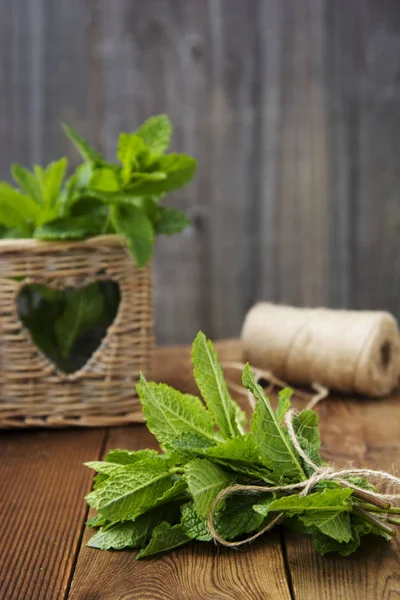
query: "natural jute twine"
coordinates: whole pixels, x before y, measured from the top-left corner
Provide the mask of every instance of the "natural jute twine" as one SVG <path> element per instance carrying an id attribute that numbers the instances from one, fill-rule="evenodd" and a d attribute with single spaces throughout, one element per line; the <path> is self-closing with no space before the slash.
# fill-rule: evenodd
<path id="1" fill-rule="evenodd" d="M 43 426 L 47 427 L 120 425 L 125 423 L 142 421 L 141 407 L 135 388 L 140 372 L 150 373 L 152 351 L 154 347 L 153 328 L 152 277 L 151 267 L 137 268 L 123 240 L 117 236 L 101 236 L 75 242 L 45 242 L 30 240 L 0 240 L 0 428 Z M 64 374 L 35 346 L 28 330 L 24 327 L 18 315 L 17 299 L 22 287 L 31 284 L 40 284 L 54 289 L 77 288 L 102 280 L 112 280 L 118 284 L 121 298 L 117 314 L 100 345 L 84 367 L 73 373 Z"/>
<path id="2" fill-rule="evenodd" d="M 350 393 L 377 396 L 389 394 L 397 384 L 400 373 L 400 337 L 396 319 L 387 312 L 333 310 L 322 308 L 307 309 L 263 303 L 259 303 L 250 310 L 246 317 L 242 332 L 242 341 L 246 359 L 254 366 L 272 371 L 275 376 L 300 385 L 317 381 L 328 388 Z"/>
<path id="3" fill-rule="evenodd" d="M 208 519 L 208 526 L 215 541 L 229 547 L 237 547 L 251 542 L 270 530 L 283 519 L 283 514 L 279 513 L 272 517 L 264 528 L 243 540 L 231 542 L 219 535 L 214 525 L 215 513 L 220 503 L 229 496 L 239 493 L 251 494 L 258 493 L 288 492 L 298 490 L 300 496 L 308 495 L 320 481 L 335 481 L 343 487 L 350 487 L 361 497 L 367 499 L 372 498 L 385 509 L 389 508 L 391 502 L 400 502 L 400 493 L 394 494 L 384 494 L 369 490 L 365 490 L 347 481 L 345 477 L 360 477 L 372 478 L 382 483 L 389 483 L 400 487 L 400 478 L 383 471 L 359 468 L 348 468 L 338 469 L 333 465 L 317 466 L 303 450 L 296 436 L 293 425 L 293 418 L 297 413 L 296 409 L 290 409 L 286 415 L 284 421 L 289 436 L 296 450 L 313 472 L 310 477 L 296 483 L 276 486 L 244 485 L 234 484 L 222 490 L 216 497 L 212 504 Z M 321 387 L 304 409 L 310 409 L 327 396 L 329 392 Z M 266 373 L 255 372 L 256 379 L 265 378 Z M 237 368 L 243 365 L 228 363 L 223 366 Z M 283 384 L 272 376 L 272 382 L 279 385 Z"/>

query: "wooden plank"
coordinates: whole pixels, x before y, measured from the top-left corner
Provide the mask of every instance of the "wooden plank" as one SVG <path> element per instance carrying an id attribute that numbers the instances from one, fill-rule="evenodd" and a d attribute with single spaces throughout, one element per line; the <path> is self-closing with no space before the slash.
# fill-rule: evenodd
<path id="1" fill-rule="evenodd" d="M 397 598 L 400 588 L 400 543 L 398 535 L 390 544 L 381 539 L 374 537 L 364 542 L 362 546 L 355 554 L 345 558 L 331 554 L 321 557 L 317 555 L 309 538 L 285 532 L 285 542 L 288 561 L 296 600 L 308 600 L 313 597 L 322 600 L 329 600 L 333 597 L 343 600 L 352 600 L 357 597 L 366 600 Z M 383 469 L 392 472 L 398 472 L 400 465 L 400 444 L 399 433 L 400 411 L 400 393 L 388 399 L 377 400 L 332 398 L 323 402 L 318 409 L 319 414 L 324 458 L 342 467 L 350 462 L 355 466 Z"/>
<path id="2" fill-rule="evenodd" d="M 360 100 L 359 145 L 359 192 L 355 235 L 357 240 L 355 283 L 357 293 L 356 308 L 387 309 L 400 318 L 400 286 L 392 283 L 397 279 L 400 268 L 400 208 L 399 204 L 400 182 L 399 160 L 400 144 L 397 128 L 400 121 L 400 84 L 397 66 L 391 57 L 400 55 L 400 4 L 394 0 L 379 2 L 369 0 L 365 2 L 356 2 L 360 8 L 358 12 L 358 25 L 360 33 L 360 78 L 358 87 Z M 375 284 L 371 286 L 371 273 L 375 273 Z"/>
<path id="3" fill-rule="evenodd" d="M 103 429 L 84 431 L 40 431 L 2 432 L 0 439 L 0 480 L 1 484 L 0 509 L 0 597 L 9 600 L 62 599 L 67 589 L 76 551 L 79 544 L 86 512 L 82 498 L 90 489 L 92 477 L 82 466 L 83 462 L 100 456 L 104 433 Z"/>
<path id="4" fill-rule="evenodd" d="M 99 29 L 100 33 L 96 51 L 100 55 L 104 98 L 104 122 L 102 128 L 102 143 L 109 158 L 113 156 L 118 133 L 122 131 L 132 131 L 145 119 L 153 114 L 166 112 L 174 125 L 172 150 L 191 154 L 198 159 L 200 167 L 196 182 L 169 196 L 167 202 L 186 213 L 193 223 L 182 235 L 169 237 L 161 236 L 157 241 L 154 260 L 156 331 L 159 343 L 175 343 L 188 342 L 204 324 L 203 318 L 208 304 L 207 286 L 204 280 L 202 252 L 207 252 L 201 204 L 205 195 L 204 183 L 210 142 L 204 138 L 202 121 L 207 105 L 207 81 L 205 73 L 204 41 L 205 13 L 204 3 L 184 0 L 167 3 L 161 0 L 121 0 L 114 2 L 98 1 Z"/>
<path id="5" fill-rule="evenodd" d="M 278 530 L 247 550 L 237 552 L 201 543 L 191 545 L 161 557 L 139 562 L 135 560 L 135 553 L 130 551 L 104 552 L 88 548 L 84 546 L 93 532 L 86 530 L 69 594 L 69 600 L 86 600 L 90 598 L 105 598 L 109 600 L 145 598 L 164 600 L 201 600 L 220 598 L 239 598 L 257 600 L 262 598 L 287 600 L 291 598 L 288 586 Z M 190 352 L 188 347 L 158 349 L 155 366 L 155 379 L 165 381 L 185 391 L 195 391 L 191 375 Z M 118 447 L 136 449 L 157 446 L 154 437 L 143 427 L 137 426 L 111 430 L 107 445 L 107 450 Z M 220 360 L 240 360 L 241 352 L 238 342 L 231 341 L 218 344 Z"/>
<path id="6" fill-rule="evenodd" d="M 95 123 L 91 109 L 90 35 L 87 35 L 90 16 L 86 2 L 75 0 L 56 6 L 47 0 L 20 0 L 11 4 L 4 1 L 0 2 L 0 35 L 1 53 L 0 106 L 2 118 L 0 128 L 0 177 L 10 179 L 9 166 L 12 162 L 20 162 L 30 168 L 33 164 L 54 160 L 65 152 L 76 164 L 78 156 L 61 130 L 61 122 L 66 121 L 77 127 L 85 134 L 90 134 L 91 124 L 95 130 Z"/>

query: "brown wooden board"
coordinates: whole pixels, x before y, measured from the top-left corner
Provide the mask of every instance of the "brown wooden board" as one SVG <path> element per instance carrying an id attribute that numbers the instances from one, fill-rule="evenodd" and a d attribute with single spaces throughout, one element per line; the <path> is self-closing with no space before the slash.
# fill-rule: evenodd
<path id="1" fill-rule="evenodd" d="M 138 562 L 133 551 L 105 552 L 88 548 L 85 544 L 92 532 L 86 529 L 81 542 L 87 512 L 83 498 L 91 485 L 93 472 L 82 466 L 83 461 L 99 459 L 107 449 L 119 447 L 136 449 L 156 446 L 154 438 L 142 425 L 110 429 L 105 440 L 104 430 L 3 432 L 0 437 L 0 600 L 71 599 L 75 600 L 182 599 L 232 598 L 302 600 L 368 600 L 397 598 L 400 590 L 399 538 L 389 543 L 374 538 L 354 555 L 345 559 L 332 554 L 322 559 L 316 554 L 309 538 L 277 530 L 247 549 L 238 551 L 228 550 L 208 544 L 196 543 L 162 556 Z M 400 394 L 389 399 L 376 400 L 329 398 L 319 406 L 324 457 L 341 465 L 351 461 L 357 466 L 380 467 L 387 470 L 398 469 L 400 462 Z M 154 379 L 165 381 L 187 392 L 196 392 L 191 372 L 190 348 L 184 346 L 157 349 L 154 364 Z M 239 342 L 233 340 L 217 344 L 221 361 L 243 360 Z"/>
<path id="2" fill-rule="evenodd" d="M 81 498 L 90 490 L 92 475 L 80 466 L 84 461 L 96 459 L 100 455 L 104 436 L 104 430 L 2 432 L 0 438 L 0 600 L 62 599 L 67 589 L 87 510 Z"/>

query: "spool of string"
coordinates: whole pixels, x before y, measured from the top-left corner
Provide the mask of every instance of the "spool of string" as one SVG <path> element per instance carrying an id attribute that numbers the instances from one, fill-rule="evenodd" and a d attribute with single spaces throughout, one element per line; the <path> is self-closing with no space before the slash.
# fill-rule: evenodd
<path id="1" fill-rule="evenodd" d="M 396 319 L 387 312 L 334 310 L 323 308 L 298 308 L 267 303 L 258 303 L 246 315 L 242 333 L 242 340 L 246 359 L 252 366 L 272 371 L 275 375 L 293 384 L 310 384 L 316 381 L 329 388 L 344 392 L 375 396 L 381 396 L 390 393 L 398 384 L 400 373 L 400 337 Z"/>

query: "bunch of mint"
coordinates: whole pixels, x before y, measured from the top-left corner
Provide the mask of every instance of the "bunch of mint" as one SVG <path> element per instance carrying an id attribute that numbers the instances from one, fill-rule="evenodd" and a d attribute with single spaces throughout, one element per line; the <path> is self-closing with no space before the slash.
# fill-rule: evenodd
<path id="1" fill-rule="evenodd" d="M 214 525 L 218 535 L 227 540 L 240 540 L 262 529 L 271 518 L 279 514 L 285 523 L 296 531 L 311 534 L 317 550 L 322 554 L 335 550 L 346 557 L 358 547 L 362 536 L 373 534 L 391 538 L 391 528 L 369 511 L 378 509 L 355 496 L 355 490 L 333 481 L 320 481 L 309 495 L 302 496 L 297 493 L 269 492 L 267 487 L 304 481 L 310 476 L 310 468 L 295 449 L 284 425 L 284 417 L 290 406 L 291 389 L 280 391 L 278 405 L 275 412 L 247 364 L 243 372 L 243 384 L 255 397 L 257 404 L 246 434 L 246 416 L 230 396 L 212 344 L 200 331 L 194 342 L 192 353 L 195 379 L 207 407 L 196 397 L 178 392 L 164 384 L 148 383 L 142 375 L 138 390 L 147 426 L 160 443 L 162 453 L 147 449 L 138 451 L 114 450 L 107 454 L 104 461 L 87 463 L 95 471 L 94 488 L 86 497 L 88 503 L 97 513 L 87 524 L 99 529 L 89 542 L 90 547 L 104 549 L 139 548 L 138 559 L 172 549 L 195 540 L 208 542 L 212 540 L 208 519 L 213 502 L 219 493 L 233 484 L 256 484 L 265 486 L 265 493 L 244 493 L 229 495 L 217 506 L 214 516 Z M 319 465 L 323 464 L 319 456 L 320 440 L 317 414 L 305 409 L 293 419 L 294 430 L 303 450 Z M 360 487 L 371 488 L 367 481 L 348 479 Z M 396 522 L 395 518 L 382 510 L 388 522 Z"/>
<path id="2" fill-rule="evenodd" d="M 35 238 L 45 240 L 74 240 L 96 235 L 117 233 L 126 238 L 130 250 L 138 266 L 142 267 L 150 260 L 156 235 L 178 233 L 188 225 L 189 221 L 180 211 L 160 204 L 165 194 L 183 186 L 191 180 L 196 170 L 196 159 L 184 154 L 167 153 L 172 133 L 172 127 L 167 115 L 158 115 L 150 118 L 133 133 L 120 133 L 117 145 L 117 163 L 110 163 L 73 129 L 64 124 L 64 130 L 85 160 L 69 178 L 65 179 L 68 161 L 65 157 L 51 163 L 45 168 L 35 165 L 33 171 L 16 164 L 11 166 L 11 173 L 19 188 L 14 187 L 5 182 L 0 182 L 0 238 Z"/>

